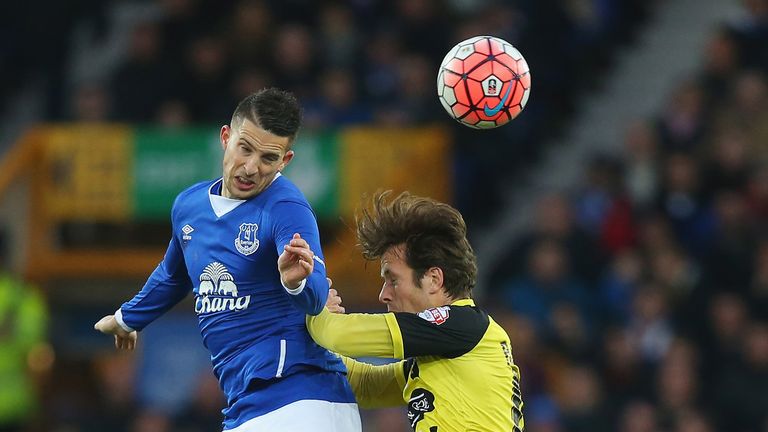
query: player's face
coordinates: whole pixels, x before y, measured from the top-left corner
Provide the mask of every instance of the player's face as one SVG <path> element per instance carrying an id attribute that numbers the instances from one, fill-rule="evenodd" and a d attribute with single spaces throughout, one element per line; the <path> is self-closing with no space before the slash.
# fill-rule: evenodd
<path id="1" fill-rule="evenodd" d="M 223 126 L 221 130 L 221 142 L 224 149 L 223 166 L 223 180 L 222 195 L 228 198 L 239 199 L 248 199 L 258 194 L 267 188 L 277 173 L 287 166 L 294 154 L 289 148 L 290 142 L 289 137 L 281 137 L 268 132 L 247 119 L 231 126 Z"/>
<path id="2" fill-rule="evenodd" d="M 382 255 L 381 262 L 381 274 L 384 281 L 380 294 L 379 300 L 387 305 L 388 312 L 406 312 L 417 313 L 431 307 L 427 290 L 423 289 L 425 280 L 422 280 L 422 287 L 417 286 L 414 281 L 414 270 L 408 266 L 404 259 L 404 247 L 400 245 L 391 248 Z"/>

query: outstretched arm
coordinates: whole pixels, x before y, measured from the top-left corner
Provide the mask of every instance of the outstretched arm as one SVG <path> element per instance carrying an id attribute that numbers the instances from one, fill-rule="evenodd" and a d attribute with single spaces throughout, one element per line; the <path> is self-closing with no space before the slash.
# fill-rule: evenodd
<path id="1" fill-rule="evenodd" d="M 114 315 L 108 315 L 104 317 L 94 325 L 95 329 L 103 333 L 113 335 L 115 339 L 115 344 L 118 349 L 134 350 L 137 340 L 137 332 L 156 319 L 184 298 L 191 289 L 191 282 L 187 274 L 182 252 L 175 237 L 170 243 L 163 260 L 154 271 L 140 292 L 132 299 L 121 306 Z"/>
<path id="2" fill-rule="evenodd" d="M 314 340 L 320 345 L 333 352 L 350 357 L 361 357 L 365 356 L 403 359 L 402 343 L 397 345 L 392 341 L 403 339 L 397 335 L 393 336 L 391 330 L 399 332 L 394 315 L 390 313 L 382 314 L 365 314 L 361 313 L 349 314 L 332 313 L 325 307 L 318 316 L 307 316 L 307 327 Z M 393 321 L 393 327 L 387 321 Z"/>
<path id="3" fill-rule="evenodd" d="M 337 296 L 335 290 L 331 290 L 328 305 L 318 316 L 307 316 L 307 327 L 314 340 L 323 347 L 344 356 L 359 357 L 365 356 L 402 359 L 419 356 L 437 356 L 452 358 L 462 355 L 474 348 L 487 330 L 489 319 L 485 313 L 473 307 L 473 302 L 468 299 L 458 302 L 453 306 L 429 309 L 417 314 L 403 312 L 372 314 L 355 313 L 349 314 L 332 313 L 328 310 L 335 307 L 330 300 Z"/>

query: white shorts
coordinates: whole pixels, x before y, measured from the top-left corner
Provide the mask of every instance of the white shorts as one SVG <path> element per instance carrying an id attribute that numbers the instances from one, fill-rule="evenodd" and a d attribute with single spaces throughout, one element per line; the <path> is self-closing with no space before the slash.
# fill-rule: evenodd
<path id="1" fill-rule="evenodd" d="M 269 413 L 251 419 L 233 429 L 226 430 L 226 432 L 301 432 L 305 431 L 326 432 L 361 432 L 362 428 L 357 403 L 339 403 L 317 400 L 302 400 L 289 404 Z"/>

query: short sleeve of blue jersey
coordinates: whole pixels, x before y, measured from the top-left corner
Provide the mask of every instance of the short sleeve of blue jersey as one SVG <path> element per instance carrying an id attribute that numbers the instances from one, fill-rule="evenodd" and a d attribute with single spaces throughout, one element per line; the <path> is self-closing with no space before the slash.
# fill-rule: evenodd
<path id="1" fill-rule="evenodd" d="M 278 256 L 284 251 L 284 246 L 288 244 L 296 232 L 308 243 L 314 254 L 314 271 L 307 279 L 304 289 L 295 294 L 289 294 L 298 308 L 307 314 L 316 315 L 322 311 L 327 299 L 329 286 L 326 277 L 326 271 L 324 259 L 320 245 L 319 231 L 314 214 L 308 206 L 302 203 L 291 201 L 278 201 L 273 205 L 271 212 L 272 232 Z"/>

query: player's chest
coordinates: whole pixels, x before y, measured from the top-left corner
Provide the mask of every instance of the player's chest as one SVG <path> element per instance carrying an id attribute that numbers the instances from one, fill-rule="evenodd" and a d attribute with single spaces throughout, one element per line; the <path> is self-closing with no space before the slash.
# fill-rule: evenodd
<path id="1" fill-rule="evenodd" d="M 181 246 L 186 266 L 191 273 L 197 273 L 214 264 L 219 263 L 245 276 L 252 272 L 261 272 L 260 266 L 269 263 L 270 268 L 274 267 L 277 258 L 273 239 L 263 224 L 263 218 L 259 212 L 241 212 L 241 214 L 233 214 L 218 218 L 207 215 L 191 215 L 179 219 L 175 225 L 178 232 L 174 233 Z"/>

